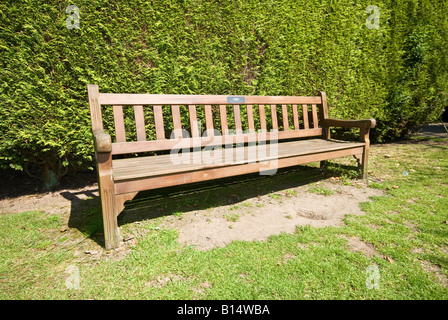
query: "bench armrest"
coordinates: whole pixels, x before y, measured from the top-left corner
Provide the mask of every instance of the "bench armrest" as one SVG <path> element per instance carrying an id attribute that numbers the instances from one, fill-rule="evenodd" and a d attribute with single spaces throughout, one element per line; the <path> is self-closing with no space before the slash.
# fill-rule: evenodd
<path id="1" fill-rule="evenodd" d="M 367 128 L 374 128 L 376 125 L 376 120 L 374 119 L 351 120 L 334 119 L 330 118 L 329 118 L 327 118 L 323 120 L 322 126 L 327 127 L 347 127 L 352 128 L 350 127 Z"/>
<path id="2" fill-rule="evenodd" d="M 111 137 L 109 134 L 105 133 L 103 129 L 93 130 L 94 147 L 96 152 L 99 153 L 107 153 L 112 151 L 112 146 Z"/>

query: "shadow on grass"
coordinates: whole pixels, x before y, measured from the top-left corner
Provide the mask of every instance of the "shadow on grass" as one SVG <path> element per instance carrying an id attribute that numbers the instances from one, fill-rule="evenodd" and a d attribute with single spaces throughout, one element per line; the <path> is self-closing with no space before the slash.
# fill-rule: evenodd
<path id="1" fill-rule="evenodd" d="M 102 246 L 104 246 L 104 242 L 102 233 L 102 227 L 101 204 L 98 189 L 91 189 L 93 190 L 73 191 L 64 191 L 59 194 L 71 202 L 69 219 L 68 224 L 68 228 L 76 228 L 84 235 L 90 238 Z"/>
<path id="2" fill-rule="evenodd" d="M 119 227 L 137 221 L 150 220 L 165 216 L 197 210 L 202 210 L 218 206 L 238 203 L 247 199 L 319 181 L 333 172 L 327 170 L 323 171 L 319 168 L 308 166 L 297 166 L 277 170 L 276 174 L 269 176 L 264 176 L 257 173 L 203 182 L 145 191 L 140 192 L 133 200 L 125 203 L 125 209 L 118 217 Z M 104 247 L 104 240 L 100 200 L 97 190 L 76 192 L 61 192 L 62 196 L 71 202 L 71 210 L 68 224 L 69 228 L 75 228 L 94 241 L 99 245 Z"/>

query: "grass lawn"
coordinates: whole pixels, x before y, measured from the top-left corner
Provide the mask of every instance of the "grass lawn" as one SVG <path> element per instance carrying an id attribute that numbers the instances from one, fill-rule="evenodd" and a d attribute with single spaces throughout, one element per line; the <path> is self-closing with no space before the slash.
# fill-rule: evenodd
<path id="1" fill-rule="evenodd" d="M 119 222 L 123 237 L 134 235 L 134 244 L 121 251 L 107 253 L 102 259 L 93 259 L 94 253 L 86 251 L 84 245 L 91 242 L 93 250 L 104 250 L 91 239 L 102 239 L 99 203 L 86 199 L 87 206 L 79 206 L 86 225 L 80 230 L 67 230 L 67 216 L 37 211 L 0 215 L 0 299 L 435 299 L 448 299 L 448 140 L 415 141 L 411 143 L 372 146 L 369 171 L 369 187 L 385 190 L 385 194 L 361 205 L 366 215 L 346 217 L 344 227 L 297 227 L 295 234 L 283 234 L 272 236 L 266 241 L 235 241 L 225 247 L 202 251 L 178 243 L 176 231 L 159 226 L 163 217 L 150 219 L 138 218 L 129 223 Z M 227 195 L 223 192 L 216 192 L 205 200 L 202 195 L 192 196 L 186 206 L 212 207 L 220 204 Z M 338 175 L 340 184 L 356 184 L 352 172 L 341 165 L 329 163 L 327 178 Z M 282 193 L 266 191 L 276 201 L 276 197 L 295 197 L 294 191 L 287 191 L 299 177 L 293 172 L 275 183 L 286 182 Z M 175 206 L 168 212 L 182 216 L 182 207 L 171 198 L 161 198 L 161 207 Z M 351 250 L 349 242 L 354 239 L 372 249 L 375 254 L 367 255 L 360 251 Z M 309 191 L 324 195 L 329 192 L 324 188 L 311 186 Z M 236 222 L 239 217 L 229 210 L 227 220 Z M 241 191 L 252 185 L 242 182 Z M 126 211 L 120 219 L 126 219 Z M 244 206 L 244 201 L 236 205 Z"/>

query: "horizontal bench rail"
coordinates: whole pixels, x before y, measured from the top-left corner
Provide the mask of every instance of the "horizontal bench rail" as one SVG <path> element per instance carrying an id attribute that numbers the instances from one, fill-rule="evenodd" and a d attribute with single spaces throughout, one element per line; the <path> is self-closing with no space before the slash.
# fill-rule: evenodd
<path id="1" fill-rule="evenodd" d="M 214 104 L 218 105 L 223 104 L 321 104 L 322 100 L 320 96 L 238 96 L 216 95 L 183 95 L 161 94 L 131 94 L 109 93 L 99 93 L 99 103 L 102 105 L 169 105 L 176 104 L 174 105 Z"/>

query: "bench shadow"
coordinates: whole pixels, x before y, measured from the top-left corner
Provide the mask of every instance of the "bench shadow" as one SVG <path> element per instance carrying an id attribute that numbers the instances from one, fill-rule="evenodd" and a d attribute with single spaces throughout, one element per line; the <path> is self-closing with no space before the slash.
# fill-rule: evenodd
<path id="1" fill-rule="evenodd" d="M 133 200 L 125 203 L 125 208 L 118 218 L 119 227 L 139 221 L 150 220 L 161 217 L 190 212 L 196 210 L 203 210 L 222 205 L 229 205 L 247 200 L 254 197 L 261 196 L 287 189 L 297 187 L 319 181 L 329 176 L 334 172 L 310 166 L 296 166 L 277 170 L 275 174 L 270 176 L 257 173 L 177 186 L 139 192 Z M 104 247 L 104 240 L 100 200 L 97 188 L 92 190 L 75 192 L 61 192 L 62 196 L 71 202 L 71 209 L 68 226 L 77 229 L 87 237 Z"/>
<path id="2" fill-rule="evenodd" d="M 64 191 L 59 194 L 65 198 L 65 199 L 70 201 L 70 213 L 68 221 L 68 227 L 77 229 L 79 231 L 85 236 L 95 241 L 99 245 L 104 247 L 104 243 L 102 227 L 101 205 L 98 188 L 93 188 L 93 189 L 78 191 Z"/>

